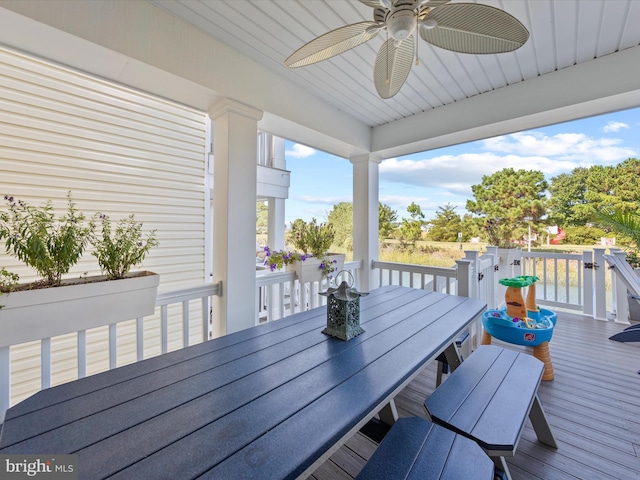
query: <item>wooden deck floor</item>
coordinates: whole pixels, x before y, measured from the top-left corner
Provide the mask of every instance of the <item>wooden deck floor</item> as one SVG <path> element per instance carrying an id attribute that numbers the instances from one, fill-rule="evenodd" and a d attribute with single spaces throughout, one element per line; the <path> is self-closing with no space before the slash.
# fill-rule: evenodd
<path id="1" fill-rule="evenodd" d="M 614 323 L 596 321 L 561 312 L 550 347 L 555 374 L 554 381 L 542 382 L 540 396 L 559 446 L 558 451 L 550 449 L 539 443 L 529 422 L 525 428 L 516 455 L 508 460 L 514 480 L 529 479 L 562 480 L 640 479 L 640 361 L 640 343 L 621 343 L 609 340 L 609 336 L 624 328 Z M 354 478 L 378 445 L 360 433 L 356 434 L 310 477 L 319 480 Z M 421 402 L 435 389 L 435 365 L 430 365 L 395 399 L 400 416 L 425 416 Z"/>

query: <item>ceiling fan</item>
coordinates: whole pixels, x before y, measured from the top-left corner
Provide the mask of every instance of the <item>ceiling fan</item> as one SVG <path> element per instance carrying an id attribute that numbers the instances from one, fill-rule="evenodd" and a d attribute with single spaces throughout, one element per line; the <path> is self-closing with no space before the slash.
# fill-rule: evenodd
<path id="1" fill-rule="evenodd" d="M 307 43 L 291 54 L 283 63 L 290 68 L 306 66 L 336 56 L 370 40 L 379 34 L 382 30 L 386 30 L 387 39 L 378 51 L 374 66 L 374 83 L 379 96 L 386 100 L 397 94 L 409 75 L 417 46 L 414 40 L 414 32 L 418 31 L 423 40 L 438 47 L 460 53 L 477 54 L 492 54 L 513 51 L 525 44 L 530 33 L 519 20 L 502 10 L 488 5 L 472 3 L 452 3 L 448 0 L 358 0 L 362 3 L 374 9 L 373 15 L 374 21 L 365 21 L 344 26 L 326 33 Z"/>

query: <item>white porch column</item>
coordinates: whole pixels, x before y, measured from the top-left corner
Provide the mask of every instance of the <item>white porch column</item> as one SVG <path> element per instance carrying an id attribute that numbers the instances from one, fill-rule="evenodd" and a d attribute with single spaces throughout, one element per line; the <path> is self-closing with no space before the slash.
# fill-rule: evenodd
<path id="1" fill-rule="evenodd" d="M 377 280 L 371 267 L 373 261 L 378 259 L 379 237 L 379 216 L 378 212 L 379 198 L 379 166 L 381 159 L 368 154 L 354 157 L 350 159 L 353 166 L 353 238 L 354 260 L 363 260 L 363 269 L 360 279 L 360 290 L 365 292 L 377 287 Z"/>
<path id="2" fill-rule="evenodd" d="M 222 296 L 214 299 L 213 307 L 214 325 L 214 336 L 232 333 L 255 325 L 256 312 L 254 299 L 256 286 L 255 261 L 256 199 L 257 164 L 257 121 L 262 118 L 262 112 L 232 100 L 224 99 L 209 109 L 209 116 L 213 122 L 214 160 L 214 193 L 213 276 L 214 282 L 222 281 Z"/>
<path id="3" fill-rule="evenodd" d="M 268 244 L 271 248 L 279 250 L 284 248 L 285 244 L 285 198 L 268 197 Z M 275 168 L 286 170 L 285 147 L 285 140 L 275 136 L 270 136 L 271 146 L 270 151 L 272 156 L 271 161 L 271 166 Z"/>

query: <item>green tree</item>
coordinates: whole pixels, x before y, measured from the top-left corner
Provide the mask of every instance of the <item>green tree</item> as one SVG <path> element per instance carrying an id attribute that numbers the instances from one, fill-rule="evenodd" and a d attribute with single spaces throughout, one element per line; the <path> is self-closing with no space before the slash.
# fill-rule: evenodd
<path id="1" fill-rule="evenodd" d="M 615 198 L 612 206 L 614 210 L 617 209 L 623 212 L 636 212 L 640 203 L 640 160 L 631 157 L 614 167 L 614 174 L 615 182 L 612 189 L 612 194 Z"/>
<path id="2" fill-rule="evenodd" d="M 268 206 L 266 202 L 257 202 L 256 213 L 256 234 L 268 234 Z"/>
<path id="3" fill-rule="evenodd" d="M 392 237 L 396 227 L 397 217 L 397 212 L 391 209 L 391 207 L 385 204 L 379 203 L 379 207 L 378 211 L 379 217 L 379 236 L 380 240 L 386 239 Z"/>
<path id="4" fill-rule="evenodd" d="M 353 246 L 353 206 L 351 202 L 341 202 L 333 206 L 327 217 L 328 222 L 332 224 L 335 230 L 334 245 L 352 250 Z"/>
<path id="5" fill-rule="evenodd" d="M 399 227 L 396 231 L 396 237 L 400 243 L 400 248 L 403 249 L 413 246 L 421 237 L 422 233 L 422 227 L 425 223 L 424 218 L 425 217 L 419 205 L 413 202 L 407 207 L 407 210 L 410 215 L 410 219 L 403 218 Z"/>
<path id="6" fill-rule="evenodd" d="M 350 202 L 342 202 L 333 206 L 328 216 L 328 222 L 334 226 L 335 232 L 334 245 L 353 250 L 353 204 Z M 395 228 L 395 222 L 397 218 L 397 212 L 391 209 L 389 206 L 379 203 L 378 213 L 379 229 L 379 239 L 383 239 L 391 237 Z"/>
<path id="7" fill-rule="evenodd" d="M 427 237 L 435 241 L 454 242 L 458 240 L 458 233 L 462 231 L 462 219 L 455 211 L 456 207 L 449 203 L 445 207 L 439 206 L 438 208 L 435 219 L 429 221 L 430 228 Z"/>
<path id="8" fill-rule="evenodd" d="M 587 188 L 587 178 L 589 174 L 589 169 L 583 167 L 574 169 L 570 174 L 562 174 L 552 178 L 549 187 L 549 191 L 551 196 L 548 203 L 550 222 L 564 227 L 573 226 L 584 225 L 591 215 L 585 212 L 585 207 L 588 203 L 585 196 Z"/>
<path id="9" fill-rule="evenodd" d="M 615 166 L 593 166 L 589 168 L 576 168 L 569 174 L 562 174 L 551 179 L 549 190 L 551 197 L 549 201 L 550 222 L 563 226 L 585 226 L 601 211 L 615 209 L 625 212 L 634 211 L 640 201 L 640 185 L 638 181 L 640 177 L 640 159 L 630 158 Z"/>
<path id="10" fill-rule="evenodd" d="M 546 192 L 548 185 L 541 171 L 514 170 L 513 168 L 506 168 L 491 175 L 483 176 L 481 184 L 473 185 L 472 190 L 476 200 L 468 200 L 466 206 L 467 210 L 479 218 L 485 229 L 485 235 L 490 244 L 505 247 L 511 246 L 512 240 L 521 238 L 528 229 L 527 218 L 533 224 L 533 231 L 537 230 L 536 225 L 546 213 Z"/>

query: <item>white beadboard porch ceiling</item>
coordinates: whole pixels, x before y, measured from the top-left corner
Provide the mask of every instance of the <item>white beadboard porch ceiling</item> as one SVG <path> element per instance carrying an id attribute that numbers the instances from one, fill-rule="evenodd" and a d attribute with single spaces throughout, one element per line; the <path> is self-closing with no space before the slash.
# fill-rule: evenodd
<path id="1" fill-rule="evenodd" d="M 298 47 L 319 35 L 347 24 L 372 19 L 373 10 L 357 0 L 150 0 L 156 5 L 167 10 L 231 47 L 371 127 L 375 127 L 523 82 L 640 45 L 640 0 L 465 0 L 487 4 L 504 10 L 518 18 L 529 30 L 532 36 L 518 51 L 496 55 L 472 55 L 458 54 L 434 47 L 420 39 L 419 45 L 419 66 L 414 65 L 406 83 L 395 97 L 385 100 L 378 97 L 373 82 L 373 66 L 376 53 L 384 40 L 384 34 L 346 53 L 311 66 L 290 70 L 282 62 Z M 592 87 L 586 78 L 577 88 L 586 90 Z"/>

